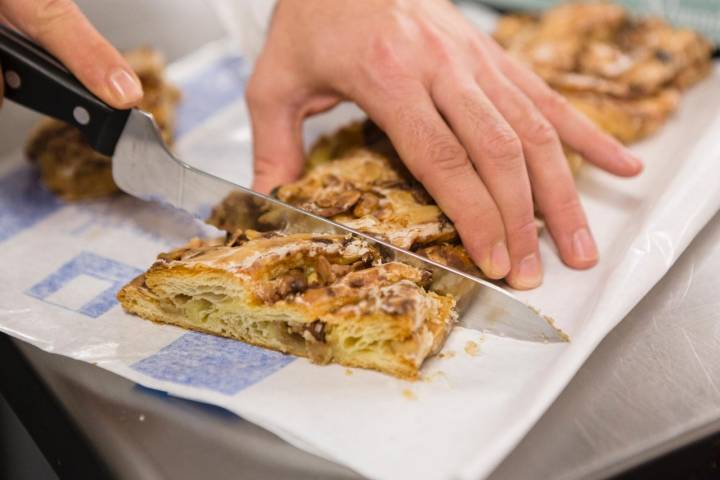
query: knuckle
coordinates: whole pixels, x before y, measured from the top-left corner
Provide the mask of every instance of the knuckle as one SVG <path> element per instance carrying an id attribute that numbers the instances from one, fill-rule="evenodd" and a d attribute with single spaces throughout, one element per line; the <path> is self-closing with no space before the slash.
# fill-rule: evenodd
<path id="1" fill-rule="evenodd" d="M 261 90 L 261 86 L 260 82 L 258 82 L 256 77 L 252 76 L 249 81 L 246 87 L 245 94 L 245 98 L 248 105 L 254 106 L 258 104 L 261 100 L 263 98 Z"/>
<path id="2" fill-rule="evenodd" d="M 541 109 L 545 111 L 556 112 L 561 112 L 566 111 L 569 107 L 569 103 L 566 98 L 550 89 L 550 87 L 545 84 L 538 102 Z"/>
<path id="3" fill-rule="evenodd" d="M 537 119 L 531 122 L 524 134 L 524 140 L 532 146 L 540 146 L 542 147 L 552 145 L 559 142 L 559 138 L 557 133 L 550 123 L 543 118 L 541 119 Z"/>
<path id="4" fill-rule="evenodd" d="M 537 225 L 531 210 L 530 213 L 521 217 L 518 221 L 506 225 L 508 236 L 513 239 L 527 239 L 534 242 L 537 235 Z"/>
<path id="5" fill-rule="evenodd" d="M 438 60 L 442 63 L 449 63 L 452 57 L 452 48 L 445 35 L 429 22 L 427 21 L 420 21 L 418 25 L 424 47 Z"/>
<path id="6" fill-rule="evenodd" d="M 458 80 L 455 84 L 458 84 L 456 97 L 458 105 L 462 108 L 463 113 L 467 119 L 477 130 L 481 132 L 486 130 L 486 126 L 491 122 L 494 117 L 491 107 L 479 97 L 476 85 L 466 84 Z"/>
<path id="7" fill-rule="evenodd" d="M 555 200 L 552 204 L 548 206 L 549 211 L 548 215 L 552 215 L 556 219 L 563 219 L 563 221 L 568 221 L 577 222 L 583 219 L 583 211 L 578 196 L 575 194 L 569 194 Z"/>
<path id="8" fill-rule="evenodd" d="M 29 33 L 33 36 L 41 37 L 56 26 L 57 23 L 71 16 L 76 13 L 76 6 L 71 0 L 39 0 L 34 3 L 34 8 L 31 12 L 28 24 Z"/>
<path id="9" fill-rule="evenodd" d="M 369 43 L 369 47 L 366 61 L 358 63 L 359 72 L 365 84 L 373 88 L 383 91 L 391 90 L 396 83 L 397 79 L 402 78 L 405 74 L 405 69 L 396 50 L 397 46 L 385 35 L 381 33 L 376 35 Z"/>
<path id="10" fill-rule="evenodd" d="M 299 175 L 302 169 L 302 165 L 297 165 L 291 162 L 285 162 L 280 156 L 267 155 L 258 152 L 254 154 L 253 169 L 254 177 L 262 177 L 274 175 L 279 171 L 284 171 L 288 176 L 293 177 Z"/>
<path id="11" fill-rule="evenodd" d="M 472 171 L 472 166 L 466 152 L 462 146 L 458 144 L 455 140 L 444 135 L 441 135 L 436 138 L 427 140 L 426 157 L 429 161 L 425 163 L 432 166 L 428 175 L 434 175 L 441 174 L 447 178 L 453 178 L 459 175 L 466 175 Z"/>
<path id="12" fill-rule="evenodd" d="M 471 248 L 482 249 L 493 245 L 505 239 L 505 232 L 502 220 L 496 211 L 490 206 L 478 202 L 467 205 L 463 205 L 450 218 L 457 229 L 465 245 Z"/>
<path id="13" fill-rule="evenodd" d="M 279 94 L 270 90 L 268 82 L 264 81 L 259 75 L 254 74 L 248 82 L 245 92 L 245 99 L 250 113 L 271 109 L 276 104 Z"/>
<path id="14" fill-rule="evenodd" d="M 408 166 L 421 183 L 426 184 L 441 176 L 444 180 L 454 178 L 458 175 L 465 175 L 474 171 L 472 165 L 465 150 L 451 133 L 440 131 L 433 121 L 427 119 L 425 114 L 413 106 L 399 107 L 395 114 L 395 122 L 406 126 L 408 139 L 416 144 L 414 151 L 418 154 L 406 159 Z"/>
<path id="15" fill-rule="evenodd" d="M 522 149 L 522 145 L 516 134 L 508 127 L 497 127 L 485 134 L 484 147 L 486 155 L 492 160 L 501 165 L 509 163 L 514 159 L 521 158 L 523 153 Z"/>

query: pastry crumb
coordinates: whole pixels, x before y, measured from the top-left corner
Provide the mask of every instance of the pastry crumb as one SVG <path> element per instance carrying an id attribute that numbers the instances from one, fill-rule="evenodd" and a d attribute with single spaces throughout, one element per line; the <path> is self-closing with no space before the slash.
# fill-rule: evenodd
<path id="1" fill-rule="evenodd" d="M 464 348 L 465 352 L 470 356 L 478 356 L 480 348 L 478 344 L 474 341 L 467 341 Z"/>
<path id="2" fill-rule="evenodd" d="M 412 391 L 408 389 L 404 389 L 402 393 L 405 398 L 409 400 L 417 400 L 417 395 Z"/>
<path id="3" fill-rule="evenodd" d="M 456 354 L 456 352 L 451 350 L 447 350 L 449 351 L 442 352 L 437 355 L 437 358 L 440 359 L 446 359 L 453 358 Z"/>
<path id="4" fill-rule="evenodd" d="M 446 376 L 445 372 L 441 370 L 438 370 L 425 375 L 421 376 L 421 381 L 428 383 L 429 383 L 442 378 L 446 378 Z"/>
<path id="5" fill-rule="evenodd" d="M 354 372 L 353 371 L 352 369 L 348 368 L 346 368 L 345 371 L 345 375 L 348 376 L 352 376 Z"/>
<path id="6" fill-rule="evenodd" d="M 555 321 L 554 319 L 546 315 L 542 315 L 542 317 L 553 329 L 557 331 L 558 334 L 563 342 L 570 342 L 570 337 L 563 331 L 556 326 Z"/>

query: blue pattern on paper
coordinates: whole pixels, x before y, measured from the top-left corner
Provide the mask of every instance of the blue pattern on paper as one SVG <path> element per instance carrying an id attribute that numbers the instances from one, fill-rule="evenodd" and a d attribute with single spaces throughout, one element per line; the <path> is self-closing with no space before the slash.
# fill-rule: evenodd
<path id="1" fill-rule="evenodd" d="M 246 388 L 259 382 L 282 368 L 294 360 L 291 356 L 253 346 L 234 340 L 193 332 L 185 334 L 155 354 L 134 364 L 132 368 L 153 378 L 216 391 L 228 395 L 233 395 Z"/>
<path id="2" fill-rule="evenodd" d="M 116 294 L 123 285 L 141 273 L 139 269 L 118 262 L 89 252 L 83 252 L 63 265 L 55 272 L 36 284 L 25 292 L 28 295 L 52 303 L 46 299 L 69 282 L 81 275 L 88 275 L 108 282 L 112 285 L 80 307 L 77 312 L 93 318 L 97 318 L 109 310 L 117 303 Z"/>
<path id="3" fill-rule="evenodd" d="M 249 75 L 248 66 L 243 57 L 234 55 L 224 57 L 180 85 L 183 94 L 183 98 L 178 108 L 177 123 L 175 131 L 177 138 L 188 132 L 230 104 L 243 98 L 245 85 Z"/>
<path id="4" fill-rule="evenodd" d="M 0 179 L 0 242 L 5 240 L 36 224 L 56 211 L 64 205 L 57 199 L 52 193 L 42 187 L 38 172 L 27 164 L 12 171 Z"/>

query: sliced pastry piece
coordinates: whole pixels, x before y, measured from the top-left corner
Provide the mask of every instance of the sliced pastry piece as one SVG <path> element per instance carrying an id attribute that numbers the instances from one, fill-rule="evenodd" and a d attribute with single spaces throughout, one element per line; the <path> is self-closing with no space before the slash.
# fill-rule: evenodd
<path id="1" fill-rule="evenodd" d="M 298 181 L 281 187 L 277 191 L 277 197 L 281 200 L 321 216 L 327 217 L 357 230 L 387 241 L 400 248 L 409 249 L 432 242 L 452 240 L 457 236 L 455 229 L 431 198 L 417 183 L 406 178 L 388 158 L 367 149 L 356 149 L 349 152 L 345 157 L 319 164 Z"/>
<path id="2" fill-rule="evenodd" d="M 123 288 L 118 295 L 121 304 L 129 312 L 151 320 L 236 339 L 259 346 L 307 358 L 316 363 L 337 363 L 349 366 L 373 369 L 406 379 L 415 379 L 424 360 L 439 350 L 456 319 L 454 298 L 425 290 L 431 277 L 428 272 L 398 262 L 382 263 L 378 253 L 361 240 L 337 235 L 295 234 L 291 235 L 265 234 L 249 231 L 229 235 L 226 241 L 193 241 L 185 247 L 160 256 L 148 271 Z"/>

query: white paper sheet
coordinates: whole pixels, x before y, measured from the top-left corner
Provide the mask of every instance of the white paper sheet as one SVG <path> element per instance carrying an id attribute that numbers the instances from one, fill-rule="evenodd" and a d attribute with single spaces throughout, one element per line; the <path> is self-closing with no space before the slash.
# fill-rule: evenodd
<path id="1" fill-rule="evenodd" d="M 424 369 L 425 381 L 408 383 L 381 374 L 335 366 L 318 367 L 308 362 L 228 340 L 155 324 L 124 314 L 113 296 L 120 286 L 151 264 L 157 253 L 182 243 L 199 231 L 198 225 L 177 213 L 127 197 L 66 206 L 44 190 L 20 153 L 0 160 L 0 330 L 47 350 L 92 363 L 151 388 L 224 407 L 264 427 L 301 448 L 346 465 L 367 476 L 382 479 L 411 478 L 417 479 L 478 478 L 486 476 L 523 436 L 564 387 L 594 348 L 667 270 L 697 232 L 720 206 L 720 67 L 712 76 L 687 94 L 678 113 L 659 135 L 633 148 L 648 163 L 643 177 L 631 180 L 616 179 L 587 167 L 577 182 L 603 258 L 598 266 L 587 272 L 570 271 L 559 262 L 546 235 L 541 242 L 547 277 L 543 287 L 520 296 L 555 318 L 572 339 L 570 344 L 538 344 L 487 335 L 459 328 L 453 332 L 443 352 L 450 358 L 429 360 Z M 250 134 L 241 89 L 248 72 L 247 64 L 225 47 L 216 44 L 174 66 L 171 72 L 186 96 L 180 112 L 178 153 L 199 167 L 247 185 L 250 179 Z M 310 122 L 308 140 L 358 113 L 345 106 L 329 115 Z M 480 345 L 476 356 L 464 351 L 469 340 Z"/>

